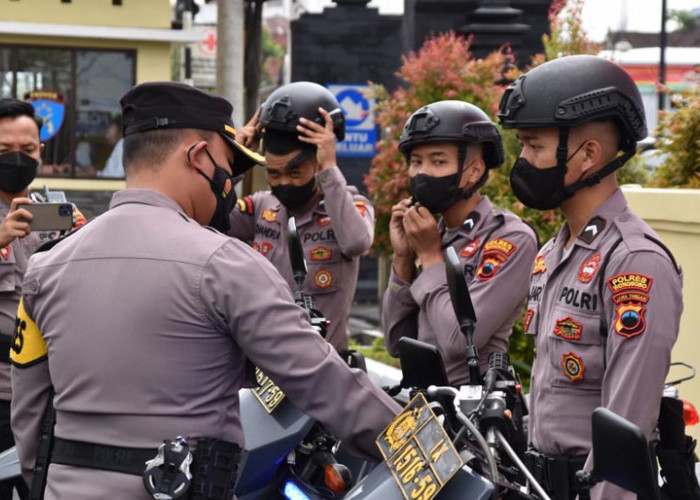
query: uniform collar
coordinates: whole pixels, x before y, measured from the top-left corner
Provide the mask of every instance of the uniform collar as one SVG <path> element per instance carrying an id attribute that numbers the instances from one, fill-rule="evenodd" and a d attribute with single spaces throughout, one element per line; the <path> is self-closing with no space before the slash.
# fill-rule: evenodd
<path id="1" fill-rule="evenodd" d="M 575 245 L 591 250 L 597 249 L 605 239 L 604 235 L 613 224 L 614 219 L 626 208 L 627 204 L 625 197 L 619 188 L 604 201 L 596 210 L 582 229 L 575 241 Z M 569 237 L 570 233 L 568 223 L 563 225 L 556 237 L 556 244 L 564 246 Z"/>
<path id="2" fill-rule="evenodd" d="M 445 227 L 444 219 L 441 218 L 438 224 L 438 228 L 443 240 L 443 244 L 448 244 L 458 238 L 472 238 L 480 232 L 493 208 L 491 203 L 487 196 L 483 196 L 473 211 L 468 214 L 461 226 L 451 229 Z"/>
<path id="3" fill-rule="evenodd" d="M 153 206 L 168 208 L 176 211 L 182 214 L 187 215 L 179 204 L 166 195 L 157 191 L 146 189 L 127 189 L 116 192 L 112 197 L 109 208 L 112 209 L 124 204 L 143 204 Z"/>

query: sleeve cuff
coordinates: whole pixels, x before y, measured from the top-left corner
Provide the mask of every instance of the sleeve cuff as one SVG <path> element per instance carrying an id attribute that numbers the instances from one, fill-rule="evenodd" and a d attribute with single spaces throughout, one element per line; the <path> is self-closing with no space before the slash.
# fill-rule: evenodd
<path id="1" fill-rule="evenodd" d="M 391 295 L 402 304 L 409 305 L 415 305 L 411 292 L 411 284 L 396 276 L 392 268 L 388 285 L 388 290 Z"/>
<path id="2" fill-rule="evenodd" d="M 316 174 L 316 178 L 321 188 L 321 190 L 325 192 L 327 188 L 332 186 L 336 184 L 342 185 L 345 180 L 338 166 L 336 166 L 329 169 L 321 171 Z"/>

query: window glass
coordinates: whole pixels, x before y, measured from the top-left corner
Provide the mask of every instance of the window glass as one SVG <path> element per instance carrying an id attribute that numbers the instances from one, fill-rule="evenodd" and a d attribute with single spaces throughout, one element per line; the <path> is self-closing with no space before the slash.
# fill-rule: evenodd
<path id="1" fill-rule="evenodd" d="M 10 57 L 11 53 L 9 48 L 4 48 L 0 47 L 0 98 L 9 98 L 13 96 L 12 90 L 13 82 L 13 73 L 10 64 Z"/>
<path id="2" fill-rule="evenodd" d="M 79 50 L 76 54 L 76 146 L 75 154 L 76 176 L 124 177 L 121 155 L 121 108 L 119 100 L 134 84 L 134 55 L 130 52 L 106 51 L 89 51 Z"/>
<path id="3" fill-rule="evenodd" d="M 53 175 L 68 176 L 72 175 L 72 128 L 71 124 L 72 92 L 72 51 L 65 49 L 22 47 L 15 50 L 17 54 L 16 83 L 16 97 L 20 99 L 41 99 L 44 103 L 35 103 L 35 108 L 42 107 L 36 112 L 44 117 L 45 126 L 42 130 L 42 135 L 45 146 L 42 156 L 42 170 L 40 175 L 49 176 Z"/>

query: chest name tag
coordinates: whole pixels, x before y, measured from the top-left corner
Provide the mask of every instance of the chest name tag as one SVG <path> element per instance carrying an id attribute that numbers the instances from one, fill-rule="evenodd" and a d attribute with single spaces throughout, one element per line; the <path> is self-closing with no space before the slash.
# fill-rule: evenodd
<path id="1" fill-rule="evenodd" d="M 271 414 L 280 404 L 284 400 L 285 396 L 281 389 L 275 384 L 273 380 L 263 373 L 261 369 L 256 366 L 255 375 L 259 386 L 251 390 L 251 392 L 260 403 L 267 413 Z"/>
<path id="2" fill-rule="evenodd" d="M 449 437 L 430 408 L 424 396 L 419 392 L 378 438 L 376 442 L 405 500 L 432 500 L 463 464 Z"/>

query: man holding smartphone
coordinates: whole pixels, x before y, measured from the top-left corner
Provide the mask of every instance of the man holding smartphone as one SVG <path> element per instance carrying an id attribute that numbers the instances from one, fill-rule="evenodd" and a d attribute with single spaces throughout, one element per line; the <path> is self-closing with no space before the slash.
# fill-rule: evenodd
<path id="1" fill-rule="evenodd" d="M 261 137 L 266 161 L 267 180 L 272 191 L 259 192 L 239 200 L 231 216 L 231 235 L 248 242 L 274 265 L 294 290 L 294 282 L 286 242 L 287 220 L 294 215 L 309 271 L 302 290 L 315 297 L 316 306 L 330 321 L 326 339 L 340 353 L 348 348 L 347 320 L 356 286 L 359 267 L 359 257 L 370 249 L 374 232 L 374 209 L 369 200 L 348 184 L 336 163 L 335 142 L 344 138 L 345 126 L 344 116 L 335 97 L 328 89 L 311 82 L 295 82 L 281 87 L 271 94 L 253 118 L 237 135 L 237 140 L 247 147 L 256 149 Z"/>
<path id="2" fill-rule="evenodd" d="M 54 233 L 32 232 L 31 225 L 33 214 L 25 208 L 18 207 L 40 200 L 37 196 L 29 194 L 29 185 L 37 175 L 43 145 L 40 140 L 41 119 L 35 115 L 33 106 L 29 103 L 13 99 L 0 99 L 0 216 L 3 220 L 0 224 L 0 452 L 14 446 L 14 441 L 10 425 L 10 405 L 11 395 L 9 356 L 12 334 L 15 329 L 15 319 L 20 298 L 22 280 L 29 257 L 44 240 L 52 237 Z M 12 487 L 16 488 L 21 498 L 25 498 L 27 492 L 23 480 L 19 479 L 0 482 L 0 498 L 12 498 Z M 80 215 L 81 222 L 74 225 L 82 225 L 84 218 Z"/>

